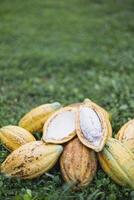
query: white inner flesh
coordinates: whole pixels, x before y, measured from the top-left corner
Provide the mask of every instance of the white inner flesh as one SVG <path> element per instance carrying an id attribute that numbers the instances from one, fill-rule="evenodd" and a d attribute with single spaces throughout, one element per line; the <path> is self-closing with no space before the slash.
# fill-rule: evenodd
<path id="1" fill-rule="evenodd" d="M 46 139 L 47 137 L 47 139 L 51 139 L 60 140 L 66 137 L 70 134 L 75 131 L 75 112 L 73 111 L 65 111 L 65 112 L 58 114 L 50 123 L 47 129 Z"/>
<path id="2" fill-rule="evenodd" d="M 86 139 L 94 145 L 96 146 L 99 145 L 99 144 L 101 140 L 103 135 L 102 134 L 102 129 L 101 122 L 98 115 L 97 114 L 94 110 L 88 107 L 84 107 L 80 109 L 80 127 L 83 134 Z"/>

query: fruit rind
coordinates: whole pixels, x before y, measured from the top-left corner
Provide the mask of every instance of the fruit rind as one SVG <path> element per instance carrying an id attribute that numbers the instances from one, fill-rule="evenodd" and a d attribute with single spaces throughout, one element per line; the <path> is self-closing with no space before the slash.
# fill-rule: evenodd
<path id="1" fill-rule="evenodd" d="M 134 152 L 134 139 L 131 139 L 127 140 L 122 140 L 122 142 L 133 154 Z"/>

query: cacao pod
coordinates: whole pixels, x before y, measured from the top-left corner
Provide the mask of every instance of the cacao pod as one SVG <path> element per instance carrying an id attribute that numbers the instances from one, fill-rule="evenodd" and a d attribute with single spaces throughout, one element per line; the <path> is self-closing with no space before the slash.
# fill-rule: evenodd
<path id="1" fill-rule="evenodd" d="M 7 126 L 3 126 L 5 127 L 0 128 L 0 139 L 3 145 L 10 151 L 12 151 L 16 149 L 22 145 L 32 141 L 35 141 L 36 140 L 32 134 L 23 128 L 17 126 L 9 125 Z"/>
<path id="2" fill-rule="evenodd" d="M 112 136 L 112 129 L 111 124 L 109 120 L 108 115 L 104 113 L 104 111 L 97 105 L 88 100 L 88 101 L 86 100 L 84 104 L 80 106 L 79 107 L 77 112 L 76 123 L 76 132 L 81 142 L 88 147 L 98 152 L 102 150 L 106 142 L 107 138 Z"/>
<path id="3" fill-rule="evenodd" d="M 72 139 L 76 134 L 75 122 L 76 120 L 76 112 L 77 108 L 75 107 L 71 107 L 67 106 L 67 107 L 62 108 L 53 114 L 47 121 L 44 125 L 43 130 L 43 137 L 42 139 L 47 143 L 54 143 L 61 144 L 66 142 Z"/>
<path id="4" fill-rule="evenodd" d="M 132 120 L 131 120 L 124 124 L 120 129 L 115 137 L 119 140 L 125 145 L 134 153 L 134 119 Z"/>
<path id="5" fill-rule="evenodd" d="M 86 186 L 91 182 L 94 177 L 96 173 L 97 165 L 96 156 L 94 151 L 86 147 L 80 142 L 78 138 L 74 138 L 65 145 L 64 150 L 61 156 L 60 161 L 60 167 L 62 174 L 64 180 L 69 183 L 70 182 L 75 183 L 75 186 L 79 188 L 80 187 Z"/>
<path id="6" fill-rule="evenodd" d="M 48 104 L 44 104 L 37 107 L 33 109 L 22 117 L 22 118 L 19 123 L 19 126 L 22 127 L 31 132 L 37 131 L 41 131 L 43 127 L 43 126 L 46 121 L 52 114 L 53 113 L 61 107 L 60 103 L 56 102 L 54 103 Z"/>
<path id="7" fill-rule="evenodd" d="M 107 124 L 108 132 L 108 137 L 112 137 L 112 127 L 110 122 L 112 121 L 112 115 L 103 108 L 89 99 L 87 97 L 84 101 L 84 103 L 88 103 L 95 106 L 96 108 L 97 106 L 100 111 L 101 109 L 101 111 L 104 116 L 105 120 Z"/>
<path id="8" fill-rule="evenodd" d="M 133 154 L 134 152 L 134 139 L 131 139 L 127 140 L 122 140 L 122 142 L 128 149 L 132 151 Z"/>
<path id="9" fill-rule="evenodd" d="M 47 145 L 41 141 L 35 141 L 26 144 L 20 147 L 11 153 L 2 164 L 1 167 L 1 172 L 5 174 L 6 176 L 11 177 L 9 176 L 18 177 L 24 179 L 31 179 L 36 177 L 51 169 L 54 165 L 58 159 L 60 155 L 63 150 L 63 147 L 60 145 Z"/>
<path id="10" fill-rule="evenodd" d="M 121 142 L 120 141 L 113 138 L 108 138 L 107 142 L 105 146 L 102 151 L 98 153 L 98 156 L 100 164 L 102 168 L 108 176 L 110 176 L 114 181 L 120 185 L 125 186 L 129 186 L 132 188 L 134 188 L 134 154 Z"/>
<path id="11" fill-rule="evenodd" d="M 116 139 L 121 140 L 119 141 L 125 140 L 134 139 L 134 119 L 132 120 L 131 120 L 124 124 L 118 132 L 116 136 Z"/>

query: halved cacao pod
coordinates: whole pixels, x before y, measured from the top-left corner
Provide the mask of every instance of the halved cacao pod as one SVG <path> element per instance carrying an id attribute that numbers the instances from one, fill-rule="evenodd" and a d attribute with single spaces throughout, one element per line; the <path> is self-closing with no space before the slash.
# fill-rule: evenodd
<path id="1" fill-rule="evenodd" d="M 91 182 L 94 177 L 96 173 L 97 165 L 96 155 L 94 151 L 88 148 L 81 143 L 77 137 L 70 141 L 65 145 L 64 150 L 61 156 L 60 161 L 60 167 L 62 175 L 64 180 L 68 183 L 72 182 L 77 188 L 81 187 L 86 186 Z"/>
<path id="2" fill-rule="evenodd" d="M 116 136 L 116 139 L 121 140 L 119 141 L 125 140 L 134 139 L 134 119 L 132 120 L 131 120 L 124 124 L 119 131 Z"/>
<path id="3" fill-rule="evenodd" d="M 5 147 L 10 151 L 12 151 L 16 149 L 22 145 L 32 141 L 35 141 L 36 140 L 32 134 L 28 131 L 23 128 L 19 127 L 20 126 L 9 125 L 7 126 L 3 126 L 5 127 L 0 128 L 0 140 Z"/>
<path id="4" fill-rule="evenodd" d="M 111 137 L 112 135 L 112 130 L 110 122 L 108 118 L 104 113 L 100 107 L 93 103 L 88 101 L 85 102 L 85 103 L 78 108 L 76 120 L 76 132 L 81 142 L 88 147 L 98 152 L 102 150 L 108 137 Z"/>
<path id="5" fill-rule="evenodd" d="M 98 153 L 98 156 L 100 164 L 102 168 L 108 176 L 110 176 L 114 181 L 120 185 L 127 186 L 134 188 L 134 154 L 121 142 L 120 141 L 113 138 L 108 138 L 107 142 L 105 146 L 102 151 Z"/>
<path id="6" fill-rule="evenodd" d="M 47 121 L 44 125 L 43 130 L 43 137 L 42 139 L 47 143 L 54 143 L 61 144 L 66 142 L 72 139 L 76 134 L 75 122 L 76 118 L 76 112 L 77 108 L 73 107 L 71 107 L 67 106 L 67 107 L 62 108 L 58 111 L 53 114 Z"/>
<path id="7" fill-rule="evenodd" d="M 60 155 L 63 150 L 63 147 L 60 145 L 47 145 L 41 141 L 34 141 L 36 142 L 31 142 L 24 145 L 20 147 L 11 153 L 2 164 L 1 167 L 1 172 L 5 174 L 6 176 L 11 177 L 9 176 L 18 177 L 24 179 L 31 179 L 41 175 L 52 168 L 54 166 Z"/>
<path id="8" fill-rule="evenodd" d="M 84 103 L 88 103 L 95 106 L 95 107 L 99 107 L 97 108 L 101 110 L 103 115 L 104 115 L 105 120 L 107 124 L 108 132 L 108 137 L 112 137 L 112 127 L 110 122 L 112 121 L 112 115 L 103 108 L 89 99 L 87 97 L 84 101 Z"/>
<path id="9" fill-rule="evenodd" d="M 37 131 L 41 131 L 43 127 L 43 126 L 46 121 L 54 112 L 60 108 L 61 108 L 61 104 L 57 102 L 49 104 L 44 104 L 37 107 L 33 109 L 22 117 L 22 118 L 19 123 L 19 126 L 24 128 L 31 132 Z"/>

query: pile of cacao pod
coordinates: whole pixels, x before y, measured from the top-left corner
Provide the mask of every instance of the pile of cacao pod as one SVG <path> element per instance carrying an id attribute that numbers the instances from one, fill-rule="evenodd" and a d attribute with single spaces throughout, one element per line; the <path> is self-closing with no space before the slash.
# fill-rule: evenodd
<path id="1" fill-rule="evenodd" d="M 0 142 L 11 152 L 7 157 L 3 163 L 1 163 L 1 173 L 9 177 L 16 177 L 24 179 L 31 179 L 41 175 L 49 171 L 56 163 L 59 158 L 60 164 L 60 168 L 63 179 L 68 183 L 73 183 L 76 188 L 81 188 L 90 184 L 96 174 L 98 161 L 105 173 L 113 179 L 117 184 L 134 188 L 134 120 L 131 120 L 121 127 L 115 138 L 112 137 L 111 117 L 107 111 L 89 99 L 86 99 L 82 102 L 73 104 L 63 107 L 58 102 L 45 104 L 39 106 L 33 109 L 22 117 L 17 125 L 10 125 L 0 128 Z M 36 132 L 42 132 L 42 139 L 37 141 L 33 134 Z"/>

